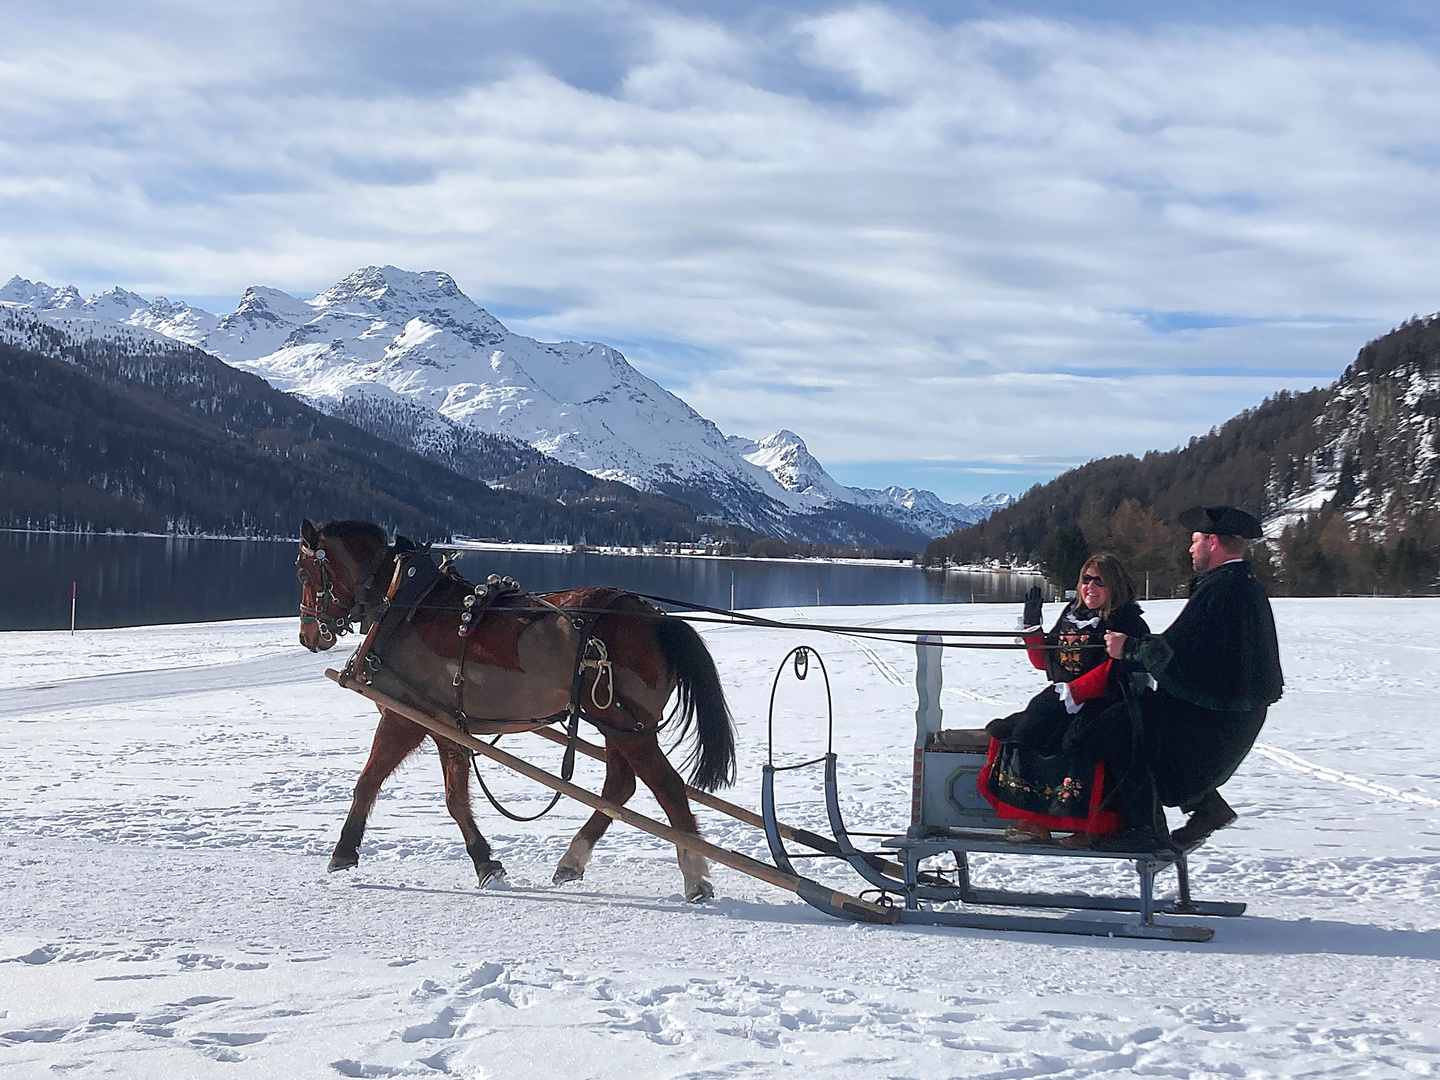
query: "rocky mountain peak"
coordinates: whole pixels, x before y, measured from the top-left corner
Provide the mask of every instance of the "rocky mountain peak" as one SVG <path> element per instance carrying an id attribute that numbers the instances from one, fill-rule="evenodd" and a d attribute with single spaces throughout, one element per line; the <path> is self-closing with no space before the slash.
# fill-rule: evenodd
<path id="1" fill-rule="evenodd" d="M 15 274 L 0 290 L 0 302 L 16 303 L 44 310 L 61 310 L 81 307 L 85 301 L 75 286 L 53 287 L 43 282 L 32 282 Z"/>
<path id="2" fill-rule="evenodd" d="M 459 288 L 451 276 L 439 271 L 410 272 L 389 265 L 365 267 L 352 272 L 315 297 L 311 304 L 318 309 L 346 306 L 357 306 L 379 312 L 388 312 L 426 303 L 457 304 L 480 310 Z"/>

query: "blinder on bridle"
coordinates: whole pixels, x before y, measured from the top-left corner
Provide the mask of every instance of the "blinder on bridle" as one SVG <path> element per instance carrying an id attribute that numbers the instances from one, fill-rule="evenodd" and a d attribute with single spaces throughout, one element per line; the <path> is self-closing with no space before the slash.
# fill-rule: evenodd
<path id="1" fill-rule="evenodd" d="M 300 552 L 296 560 L 297 578 L 302 585 L 302 597 L 300 607 L 300 620 L 302 627 L 308 623 L 317 624 L 320 638 L 325 641 L 331 641 L 349 632 L 355 619 L 353 613 L 358 604 L 358 597 L 352 597 L 349 604 L 344 604 L 337 595 L 324 548 L 314 549 L 302 541 Z M 305 604 L 305 592 L 313 589 L 316 596 L 313 604 Z M 311 583 L 318 577 L 318 588 Z"/>
<path id="2" fill-rule="evenodd" d="M 355 623 L 363 623 L 366 616 L 365 596 L 377 572 L 391 553 L 390 545 L 382 544 L 347 602 L 341 597 L 331 573 L 332 562 L 323 547 L 313 549 L 303 540 L 296 560 L 297 578 L 302 586 L 300 620 L 302 627 L 308 623 L 316 623 L 321 641 L 331 642 L 352 630 Z M 314 589 L 314 604 L 305 604 L 305 592 Z"/>

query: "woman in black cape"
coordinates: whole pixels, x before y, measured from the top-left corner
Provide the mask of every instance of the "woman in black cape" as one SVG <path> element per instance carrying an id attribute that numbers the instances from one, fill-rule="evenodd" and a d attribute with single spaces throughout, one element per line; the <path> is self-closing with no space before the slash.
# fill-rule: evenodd
<path id="1" fill-rule="evenodd" d="M 1149 633 L 1130 577 L 1114 554 L 1098 553 L 1085 562 L 1080 574 L 1074 599 L 1067 604 L 1049 633 L 1041 633 L 1042 600 L 1038 586 L 1027 596 L 1023 632 L 1031 662 L 1053 681 L 1021 711 L 987 725 L 992 737 L 986 765 L 980 776 L 980 790 L 1002 818 L 1014 822 L 1006 831 L 1007 839 L 1022 842 L 1049 842 L 1052 828 L 1075 833 L 1062 842 L 1071 847 L 1087 847 L 1092 836 L 1117 833 L 1124 825 L 1118 813 L 1103 806 L 1110 782 L 1104 762 L 1077 752 L 1073 747 L 1086 726 L 1107 707 L 1120 699 L 1120 666 L 1108 657 L 1103 644 L 1106 630 L 1137 636 Z"/>

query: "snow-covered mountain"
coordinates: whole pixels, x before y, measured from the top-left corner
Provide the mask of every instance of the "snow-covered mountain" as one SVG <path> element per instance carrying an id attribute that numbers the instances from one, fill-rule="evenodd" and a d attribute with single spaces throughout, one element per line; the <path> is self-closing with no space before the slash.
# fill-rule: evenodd
<path id="1" fill-rule="evenodd" d="M 766 469 L 776 481 L 791 494 L 791 507 L 801 513 L 839 504 L 853 506 L 892 520 L 913 531 L 932 537 L 944 535 L 957 528 L 976 523 L 1013 501 L 1013 495 L 992 493 L 974 505 L 946 503 L 931 491 L 893 486 L 882 489 L 853 488 L 838 484 L 809 452 L 803 440 L 791 431 L 783 429 L 757 442 L 732 435 L 726 440 L 735 452 L 751 463 Z"/>
<path id="2" fill-rule="evenodd" d="M 106 324 L 111 321 L 122 325 L 151 331 L 164 337 L 197 345 L 214 330 L 219 321 L 216 316 L 184 303 L 172 303 L 162 296 L 150 301 L 118 286 L 84 300 L 74 286 L 54 288 L 44 283 L 31 282 L 16 276 L 0 288 L 0 303 L 30 307 L 45 314 L 47 322 L 64 327 L 82 336 L 87 328 L 93 332 L 88 336 L 117 336 Z"/>
<path id="3" fill-rule="evenodd" d="M 1392 332 L 1367 344 L 1327 393 L 1302 452 L 1276 456 L 1266 487 L 1266 535 L 1274 539 L 1290 526 L 1329 505 L 1341 512 L 1352 529 L 1376 538 L 1410 532 L 1416 524 L 1440 514 L 1440 316 L 1411 319 Z"/>
<path id="4" fill-rule="evenodd" d="M 462 293 L 450 276 L 439 272 L 414 273 L 387 266 L 360 269 L 309 301 L 258 284 L 246 290 L 237 310 L 221 317 L 161 298 L 150 301 L 118 287 L 86 300 L 73 287 L 55 288 L 16 277 L 0 289 L 0 303 L 30 307 L 50 322 L 82 336 L 156 335 L 193 344 L 329 412 L 354 415 L 359 405 L 403 404 L 406 414 L 433 416 L 436 431 L 459 428 L 508 437 L 602 479 L 681 499 L 697 509 L 769 534 L 833 542 L 901 542 L 935 536 L 981 519 L 1009 496 L 990 496 L 975 507 L 945 503 L 929 492 L 892 488 L 881 491 L 848 488 L 834 481 L 794 433 L 782 430 L 759 441 L 724 436 L 715 425 L 631 366 L 619 352 L 596 342 L 543 343 L 515 334 Z"/>

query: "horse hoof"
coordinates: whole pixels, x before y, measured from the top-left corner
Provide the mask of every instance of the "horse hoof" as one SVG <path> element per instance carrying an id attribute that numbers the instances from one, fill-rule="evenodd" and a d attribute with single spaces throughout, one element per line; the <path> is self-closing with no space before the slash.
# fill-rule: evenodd
<path id="1" fill-rule="evenodd" d="M 358 855 L 347 855 L 336 853 L 332 857 L 328 865 L 328 872 L 333 872 L 350 869 L 358 865 Z"/>
<path id="2" fill-rule="evenodd" d="M 506 872 L 501 862 L 497 860 L 490 860 L 477 864 L 476 868 L 479 887 L 484 887 L 493 881 L 497 881 L 506 877 Z"/>
<path id="3" fill-rule="evenodd" d="M 694 903 L 702 902 L 713 898 L 715 894 L 713 884 L 707 879 L 701 879 L 687 886 L 684 896 L 687 902 Z"/>
<path id="4" fill-rule="evenodd" d="M 582 880 L 584 875 L 584 869 L 560 864 L 552 877 L 552 883 L 558 885 Z"/>

